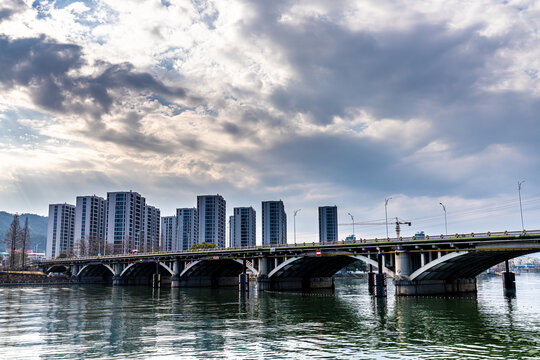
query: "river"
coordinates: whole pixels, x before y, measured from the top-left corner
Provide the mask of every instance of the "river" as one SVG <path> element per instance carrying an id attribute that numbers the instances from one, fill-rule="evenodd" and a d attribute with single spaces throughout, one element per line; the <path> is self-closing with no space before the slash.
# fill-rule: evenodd
<path id="1" fill-rule="evenodd" d="M 0 358 L 11 359 L 144 359 L 148 358 L 171 359 L 221 358 L 232 359 L 338 358 L 343 359 L 472 359 L 540 358 L 540 274 L 523 274 L 516 277 L 517 293 L 515 298 L 504 297 L 501 277 L 479 277 L 477 296 L 446 298 L 421 297 L 417 298 L 394 297 L 390 279 L 387 299 L 374 299 L 368 293 L 365 279 L 337 279 L 335 295 L 307 295 L 253 292 L 244 298 L 236 290 L 218 289 L 154 289 L 142 287 L 83 286 L 0 288 Z"/>

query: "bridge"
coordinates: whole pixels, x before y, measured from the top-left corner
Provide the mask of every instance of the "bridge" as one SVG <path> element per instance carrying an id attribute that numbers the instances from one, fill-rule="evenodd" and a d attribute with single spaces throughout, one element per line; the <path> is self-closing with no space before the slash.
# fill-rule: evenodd
<path id="1" fill-rule="evenodd" d="M 394 278 L 395 295 L 423 295 L 454 294 L 476 292 L 476 275 L 506 260 L 507 267 L 504 277 L 504 288 L 509 291 L 515 290 L 514 275 L 508 268 L 508 259 L 540 251 L 540 230 L 445 235 L 400 238 L 364 239 L 326 243 L 319 242 L 234 248 L 193 250 L 93 257 L 68 258 L 42 261 L 39 266 L 46 272 L 69 273 L 74 281 L 82 283 L 99 283 L 117 285 L 150 285 L 158 280 L 161 286 L 184 287 L 236 287 L 249 276 L 256 281 L 259 290 L 291 290 L 334 289 L 334 274 L 344 267 L 361 259 L 370 267 L 369 286 L 376 296 L 386 296 L 386 277 Z"/>

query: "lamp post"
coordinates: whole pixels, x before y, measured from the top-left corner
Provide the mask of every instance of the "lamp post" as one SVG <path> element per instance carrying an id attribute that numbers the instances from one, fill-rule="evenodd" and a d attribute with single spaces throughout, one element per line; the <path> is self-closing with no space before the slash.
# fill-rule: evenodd
<path id="1" fill-rule="evenodd" d="M 387 207 L 388 203 L 391 198 L 392 200 L 392 197 L 389 197 L 385 199 L 385 218 L 386 232 L 387 238 L 389 237 L 388 232 L 388 224 Z"/>
<path id="2" fill-rule="evenodd" d="M 526 181 L 522 180 L 524 181 L 518 181 L 518 190 L 520 206 L 521 221 L 522 225 L 522 230 L 524 230 L 523 213 L 522 208 L 521 191 L 521 185 Z"/>
<path id="3" fill-rule="evenodd" d="M 442 207 L 444 212 L 445 220 L 445 235 L 448 235 L 447 226 L 447 218 L 446 207 L 441 201 L 440 204 Z"/>
<path id="4" fill-rule="evenodd" d="M 353 238 L 355 238 L 355 231 L 354 224 L 355 226 L 354 219 L 354 218 L 352 214 L 350 213 L 347 214 L 351 217 L 352 221 L 353 229 Z"/>
<path id="5" fill-rule="evenodd" d="M 296 246 L 296 216 L 299 211 L 301 211 L 301 209 L 298 209 L 294 211 L 294 217 L 293 215 L 294 221 L 294 242 Z"/>

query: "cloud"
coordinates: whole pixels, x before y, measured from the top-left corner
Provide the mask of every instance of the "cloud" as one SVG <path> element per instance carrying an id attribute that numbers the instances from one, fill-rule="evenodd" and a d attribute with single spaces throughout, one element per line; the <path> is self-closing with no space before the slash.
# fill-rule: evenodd
<path id="1" fill-rule="evenodd" d="M 5 0 L 3 4 L 1 5 L 0 6 L 0 23 L 4 20 L 11 18 L 11 16 L 23 10 L 25 6 L 24 2 L 21 0 Z"/>
<path id="2" fill-rule="evenodd" d="M 46 37 L 16 39 L 12 40 L 5 36 L 0 36 L 0 83 L 6 89 L 22 86 L 28 90 L 34 103 L 42 109 L 58 115 L 73 114 L 86 116 L 87 126 L 81 131 L 105 141 L 146 150 L 163 151 L 168 145 L 155 136 L 144 134 L 141 130 L 140 122 L 143 116 L 135 111 L 118 114 L 117 108 L 122 105 L 122 99 L 128 96 L 139 97 L 158 96 L 175 101 L 186 98 L 186 90 L 180 87 L 166 85 L 147 72 L 137 72 L 130 63 L 115 64 L 101 63 L 95 64 L 94 75 L 81 75 L 82 66 L 87 66 L 80 46 L 71 44 L 62 44 Z M 120 130 L 112 128 L 103 121 L 106 116 L 111 120 L 117 119 L 125 125 Z"/>
<path id="3" fill-rule="evenodd" d="M 114 64 L 101 63 L 96 65 L 98 74 L 91 76 L 84 76 L 76 74 L 86 64 L 80 46 L 71 44 L 61 44 L 44 36 L 37 38 L 28 38 L 11 40 L 5 36 L 0 36 L 0 82 L 8 88 L 17 85 L 28 87 L 36 104 L 48 110 L 62 113 L 83 111 L 97 117 L 109 112 L 114 101 L 113 96 L 113 91 L 120 91 L 161 95 L 175 99 L 180 99 L 186 96 L 185 90 L 179 87 L 171 87 L 165 85 L 148 73 L 134 71 L 134 67 L 130 63 Z"/>

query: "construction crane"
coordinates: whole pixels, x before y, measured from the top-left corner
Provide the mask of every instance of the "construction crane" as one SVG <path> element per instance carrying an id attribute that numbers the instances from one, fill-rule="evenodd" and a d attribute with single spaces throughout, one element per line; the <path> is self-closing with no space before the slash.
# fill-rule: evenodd
<path id="1" fill-rule="evenodd" d="M 401 229 L 400 225 L 406 225 L 411 226 L 412 223 L 407 221 L 400 221 L 396 216 L 395 221 L 396 222 L 389 222 L 389 224 L 394 223 L 395 225 L 395 229 L 398 240 L 400 236 Z M 340 225 L 363 225 L 367 226 L 372 225 L 387 225 L 387 223 L 385 222 L 355 222 L 351 223 L 339 224 Z"/>

